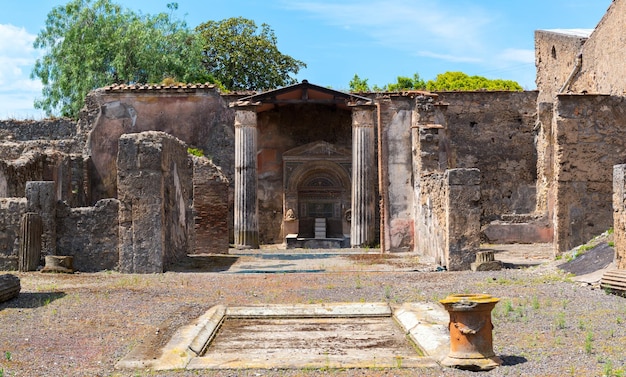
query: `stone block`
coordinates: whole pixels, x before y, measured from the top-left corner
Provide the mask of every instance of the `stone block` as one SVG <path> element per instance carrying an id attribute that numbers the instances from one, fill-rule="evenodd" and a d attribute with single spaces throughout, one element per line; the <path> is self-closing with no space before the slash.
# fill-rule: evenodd
<path id="1" fill-rule="evenodd" d="M 186 256 L 190 251 L 193 232 L 193 211 L 192 206 L 193 184 L 193 163 L 187 152 L 187 146 L 179 140 L 165 133 L 152 131 L 135 134 L 122 135 L 119 140 L 118 169 L 119 229 L 119 268 L 121 272 L 132 273 L 155 273 L 162 272 L 170 266 Z"/>

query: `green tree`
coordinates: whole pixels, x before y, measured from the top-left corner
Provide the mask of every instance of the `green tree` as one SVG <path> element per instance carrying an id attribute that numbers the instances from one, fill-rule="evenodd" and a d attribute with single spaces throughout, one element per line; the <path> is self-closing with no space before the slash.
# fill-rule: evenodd
<path id="1" fill-rule="evenodd" d="M 486 90 L 522 91 L 523 89 L 517 82 L 510 80 L 495 79 L 493 80 L 480 76 L 470 76 L 462 72 L 447 72 L 437 75 L 436 80 L 429 80 L 426 84 L 426 89 L 430 91 L 463 91 Z"/>
<path id="2" fill-rule="evenodd" d="M 296 79 L 290 75 L 298 73 L 306 64 L 280 52 L 277 47 L 277 39 L 272 29 L 266 24 L 262 24 L 259 31 L 254 21 L 240 17 L 216 21 L 209 21 L 200 25 L 196 29 L 202 41 L 203 56 L 205 69 L 217 79 L 228 90 L 266 90 L 296 83 Z"/>
<path id="3" fill-rule="evenodd" d="M 368 84 L 368 79 L 361 79 L 356 73 L 349 83 L 349 90 L 354 93 L 360 93 L 369 92 L 370 88 Z"/>
<path id="4" fill-rule="evenodd" d="M 385 86 L 386 91 L 392 92 L 404 90 L 418 90 L 426 88 L 426 84 L 424 80 L 420 78 L 419 73 L 414 73 L 413 78 L 401 76 L 397 76 L 397 82 L 389 84 Z"/>
<path id="5" fill-rule="evenodd" d="M 49 12 L 44 29 L 38 34 L 33 47 L 45 50 L 45 55 L 36 61 L 31 77 L 38 77 L 43 83 L 42 98 L 35 102 L 35 107 L 43 109 L 49 115 L 59 113 L 65 116 L 76 117 L 83 104 L 86 94 L 93 89 L 116 83 L 155 83 L 169 77 L 184 81 L 211 81 L 201 63 L 200 42 L 183 22 L 174 20 L 172 14 L 177 8 L 177 3 L 168 4 L 170 13 L 161 13 L 155 16 L 137 14 L 107 0 L 73 0 L 65 5 L 56 7 Z"/>

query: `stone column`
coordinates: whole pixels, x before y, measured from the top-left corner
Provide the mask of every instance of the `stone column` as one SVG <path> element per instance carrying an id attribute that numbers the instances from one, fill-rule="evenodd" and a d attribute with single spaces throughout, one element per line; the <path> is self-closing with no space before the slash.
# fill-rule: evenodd
<path id="1" fill-rule="evenodd" d="M 234 240 L 236 248 L 259 248 L 257 196 L 257 116 L 255 106 L 247 104 L 237 106 L 235 116 L 235 175 L 234 220 Z"/>
<path id="2" fill-rule="evenodd" d="M 352 192 L 351 246 L 356 247 L 366 246 L 374 241 L 375 203 L 375 187 L 374 180 L 376 172 L 375 153 L 375 105 L 355 105 L 352 110 Z"/>
<path id="3" fill-rule="evenodd" d="M 41 239 L 42 239 L 41 253 L 44 255 L 56 255 L 56 204 L 55 185 L 53 181 L 27 181 L 25 192 L 27 200 L 27 211 L 36 213 L 41 215 L 43 232 Z"/>

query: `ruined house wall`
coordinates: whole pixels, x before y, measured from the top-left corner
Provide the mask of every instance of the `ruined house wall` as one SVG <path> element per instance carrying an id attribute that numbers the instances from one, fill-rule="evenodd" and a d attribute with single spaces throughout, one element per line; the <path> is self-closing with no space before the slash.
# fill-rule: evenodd
<path id="1" fill-rule="evenodd" d="M 481 205 L 482 211 L 481 222 L 484 224 L 499 218 L 501 214 L 522 213 L 533 213 L 536 205 L 536 188 L 537 156 L 534 144 L 535 135 L 533 131 L 536 120 L 536 106 L 537 92 L 528 91 L 524 92 L 438 92 L 440 101 L 448 104 L 446 115 L 446 131 L 449 142 L 448 161 L 448 168 L 478 168 L 481 174 Z"/>
<path id="2" fill-rule="evenodd" d="M 119 226 L 119 267 L 121 272 L 136 273 L 151 273 L 162 272 L 190 252 L 189 240 L 193 231 L 192 188 L 193 163 L 183 142 L 163 132 L 150 131 L 136 134 L 122 135 L 119 140 L 119 152 L 117 162 L 118 172 Z"/>
<path id="3" fill-rule="evenodd" d="M 290 149 L 317 141 L 325 141 L 329 143 L 351 149 L 352 132 L 351 125 L 351 112 L 320 105 L 294 105 L 259 113 L 257 117 L 258 137 L 258 192 L 259 240 L 261 244 L 271 243 L 282 243 L 284 240 L 282 232 L 284 183 L 282 154 Z"/>
<path id="4" fill-rule="evenodd" d="M 17 141 L 42 140 L 54 140 L 73 139 L 77 133 L 76 121 L 68 118 L 53 118 L 55 119 L 35 120 L 0 120 L 0 140 L 4 141 L 8 140 Z"/>
<path id="5" fill-rule="evenodd" d="M 626 165 L 624 164 L 613 166 L 613 204 L 614 238 L 615 260 L 615 264 L 618 269 L 626 269 Z"/>
<path id="6" fill-rule="evenodd" d="M 415 249 L 415 231 L 416 227 L 414 215 L 414 193 L 412 127 L 414 123 L 427 124 L 445 124 L 443 111 L 444 107 L 437 105 L 437 96 L 426 93 L 416 93 L 404 95 L 389 93 L 379 94 L 373 97 L 378 105 L 380 113 L 380 142 L 381 164 L 380 169 L 381 177 L 380 182 L 382 186 L 380 194 L 385 203 L 381 209 L 384 213 L 383 232 L 385 239 L 382 245 L 386 251 L 407 251 Z M 443 170 L 447 165 L 447 161 L 442 161 Z"/>
<path id="7" fill-rule="evenodd" d="M 192 147 L 199 148 L 218 166 L 220 166 L 231 182 L 234 174 L 234 113 L 213 87 L 197 88 L 188 86 L 179 88 L 143 89 L 125 87 L 102 89 L 91 93 L 87 101 L 93 109 L 87 112 L 86 119 L 93 118 L 93 125 L 82 125 L 90 134 L 85 153 L 90 156 L 90 202 L 94 203 L 99 199 L 116 197 L 116 158 L 118 150 L 118 140 L 122 134 L 135 133 L 152 130 L 165 132 L 176 137 Z"/>
<path id="8" fill-rule="evenodd" d="M 381 135 L 380 152 L 382 156 L 382 182 L 384 186 L 382 194 L 385 198 L 385 205 L 383 209 L 386 218 L 384 235 L 386 239 L 384 243 L 385 251 L 409 251 L 413 249 L 414 239 L 413 196 L 411 126 L 415 99 L 409 97 L 395 96 L 381 96 L 375 100 L 379 106 Z"/>
<path id="9" fill-rule="evenodd" d="M 23 197 L 21 198 L 0 198 L 0 270 L 17 270 L 18 266 L 19 241 L 20 229 L 20 220 L 27 211 L 27 199 Z"/>
<path id="10" fill-rule="evenodd" d="M 66 201 L 73 206 L 85 205 L 83 159 L 81 154 L 82 146 L 77 139 L 78 132 L 76 122 L 65 118 L 56 118 L 37 121 L 28 121 L 6 120 L 0 122 L 0 197 L 23 197 L 27 181 L 54 181 L 57 199 Z"/>
<path id="11" fill-rule="evenodd" d="M 119 257 L 118 243 L 119 239 L 119 225 L 118 221 L 119 201 L 115 199 L 105 199 L 98 202 L 92 207 L 72 208 L 62 202 L 57 203 L 56 216 L 56 237 L 57 255 L 73 256 L 74 269 L 87 272 L 117 269 Z"/>
<path id="12" fill-rule="evenodd" d="M 613 222 L 612 196 L 613 182 L 612 184 L 613 166 L 626 161 L 626 140 L 623 127 L 626 122 L 626 98 L 603 95 L 560 95 L 557 99 L 553 126 L 556 140 L 554 168 L 556 181 L 554 221 L 555 229 L 555 243 L 557 252 L 562 252 L 584 243 L 611 227 Z"/>
<path id="13" fill-rule="evenodd" d="M 586 43 L 587 37 L 557 31 L 543 30 L 537 30 L 535 33 L 535 63 L 537 70 L 536 82 L 539 93 L 537 100 L 538 103 L 553 102 L 556 95 L 561 89 L 576 66 L 577 57 L 581 51 L 582 46 Z"/>
<path id="14" fill-rule="evenodd" d="M 228 180 L 221 170 L 205 158 L 193 157 L 193 200 L 194 226 L 195 230 L 191 250 L 192 254 L 204 254 L 208 253 L 219 254 L 228 254 L 230 229 L 229 224 L 229 184 Z"/>
<path id="15" fill-rule="evenodd" d="M 33 151 L 23 155 L 16 159 L 12 160 L 0 160 L 0 197 L 21 197 L 25 196 L 26 183 L 29 181 L 38 181 L 43 180 L 46 156 L 38 152 Z"/>
<path id="16" fill-rule="evenodd" d="M 595 30 L 584 45 L 583 50 L 582 67 L 571 86 L 572 92 L 577 93 L 583 92 L 608 94 L 622 96 L 626 90 L 626 0 L 614 0 L 610 6 L 607 12 L 597 26 Z"/>

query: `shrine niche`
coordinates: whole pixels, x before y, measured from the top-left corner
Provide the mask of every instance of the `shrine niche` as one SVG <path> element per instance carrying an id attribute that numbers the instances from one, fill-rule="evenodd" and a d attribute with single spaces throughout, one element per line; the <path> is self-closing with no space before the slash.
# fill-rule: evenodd
<path id="1" fill-rule="evenodd" d="M 239 99 L 230 105 L 235 109 L 234 230 L 234 243 L 237 248 L 258 248 L 260 244 L 284 242 L 290 247 L 316 248 L 357 247 L 373 245 L 376 237 L 375 228 L 375 175 L 377 168 L 375 157 L 376 146 L 375 141 L 376 107 L 371 99 L 322 87 L 304 81 L 299 84 Z M 289 241 L 295 239 L 303 241 L 295 245 Z"/>
<path id="2" fill-rule="evenodd" d="M 320 141 L 295 148 L 283 154 L 284 199 L 283 205 L 285 216 L 283 223 L 283 234 L 298 238 L 335 239 L 343 240 L 348 238 L 350 233 L 350 223 L 346 216 L 351 208 L 351 151 L 346 148 L 336 146 L 326 142 Z"/>

